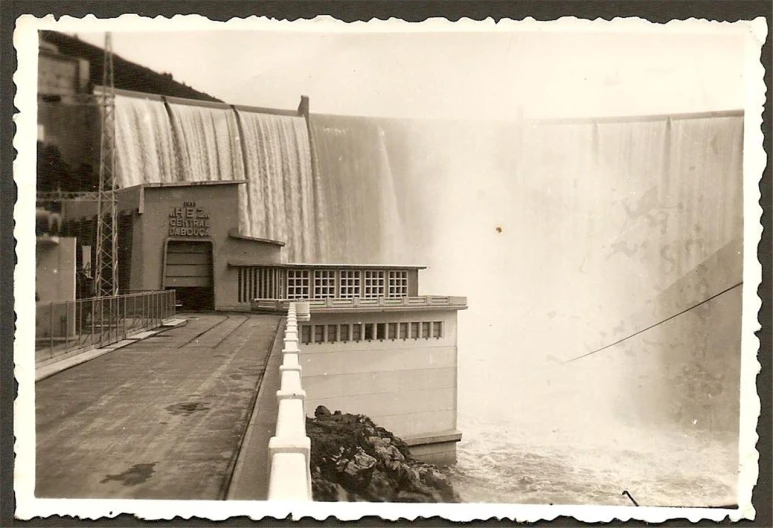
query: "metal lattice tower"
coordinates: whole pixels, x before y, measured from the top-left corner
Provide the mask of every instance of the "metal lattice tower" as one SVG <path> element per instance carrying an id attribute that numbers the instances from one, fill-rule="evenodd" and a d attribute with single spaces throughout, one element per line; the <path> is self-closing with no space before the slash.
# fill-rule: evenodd
<path id="1" fill-rule="evenodd" d="M 100 95 L 101 129 L 99 179 L 97 219 L 95 273 L 94 282 L 95 296 L 114 296 L 118 294 L 118 237 L 115 165 L 115 95 L 112 44 L 111 34 L 107 31 L 105 38 L 102 91 Z"/>

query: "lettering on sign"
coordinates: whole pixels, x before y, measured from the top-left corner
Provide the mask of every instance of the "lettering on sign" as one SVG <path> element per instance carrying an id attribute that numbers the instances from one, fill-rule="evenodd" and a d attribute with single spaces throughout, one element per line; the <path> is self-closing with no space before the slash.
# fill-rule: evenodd
<path id="1" fill-rule="evenodd" d="M 174 207 L 169 214 L 169 229 L 168 234 L 171 236 L 183 236 L 204 237 L 209 236 L 209 231 L 210 225 L 209 216 L 205 209 L 197 206 L 195 202 L 183 202 L 182 207 Z"/>

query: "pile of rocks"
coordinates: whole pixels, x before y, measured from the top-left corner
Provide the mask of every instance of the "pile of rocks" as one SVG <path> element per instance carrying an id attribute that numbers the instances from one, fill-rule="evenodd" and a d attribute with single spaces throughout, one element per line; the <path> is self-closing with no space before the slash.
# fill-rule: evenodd
<path id="1" fill-rule="evenodd" d="M 384 428 L 376 426 L 368 417 L 361 415 L 343 414 L 339 411 L 332 413 L 322 405 L 316 409 L 314 418 L 307 418 L 307 433 L 311 440 L 311 469 L 313 496 L 314 501 L 421 502 L 460 502 L 459 496 L 449 481 L 435 466 L 417 461 L 411 457 L 407 445 Z"/>

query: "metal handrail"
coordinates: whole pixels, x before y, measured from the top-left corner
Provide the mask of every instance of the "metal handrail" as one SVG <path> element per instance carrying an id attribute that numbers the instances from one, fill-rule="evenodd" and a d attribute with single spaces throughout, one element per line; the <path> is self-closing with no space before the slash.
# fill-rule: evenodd
<path id="1" fill-rule="evenodd" d="M 131 293 L 115 296 L 104 296 L 65 301 L 36 302 L 36 362 L 44 361 L 80 348 L 102 347 L 120 341 L 133 334 L 162 325 L 162 321 L 174 316 L 176 307 L 174 290 Z"/>

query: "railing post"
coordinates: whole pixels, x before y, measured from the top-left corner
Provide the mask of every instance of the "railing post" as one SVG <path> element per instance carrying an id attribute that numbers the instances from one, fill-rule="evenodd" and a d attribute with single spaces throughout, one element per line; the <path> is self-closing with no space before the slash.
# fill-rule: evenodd
<path id="1" fill-rule="evenodd" d="M 127 324 L 126 320 L 127 302 L 127 297 L 123 294 L 118 297 L 120 319 L 120 323 L 122 331 L 122 339 L 125 339 L 128 332 Z"/>
<path id="2" fill-rule="evenodd" d="M 49 332 L 50 336 L 49 341 L 49 358 L 53 357 L 53 302 L 50 302 L 49 307 Z"/>
<path id="3" fill-rule="evenodd" d="M 77 342 L 79 346 L 81 344 L 82 330 L 83 332 L 82 308 L 83 304 L 82 300 L 76 300 L 77 312 L 78 314 L 76 320 L 76 330 Z"/>
<path id="4" fill-rule="evenodd" d="M 98 344 L 101 345 L 103 341 L 104 327 L 104 297 L 99 297 L 99 302 L 98 300 L 100 318 L 99 329 L 99 337 Z"/>
<path id="5" fill-rule="evenodd" d="M 111 343 L 113 339 L 114 335 L 114 319 L 115 315 L 114 310 L 114 296 L 110 295 L 107 299 L 108 299 L 108 304 L 107 319 L 108 329 L 106 343 Z"/>
<path id="6" fill-rule="evenodd" d="M 119 298 L 115 296 L 112 296 L 111 299 L 112 315 L 111 313 L 111 325 L 115 327 L 114 337 L 115 341 L 118 341 L 119 335 L 119 327 L 118 322 L 119 310 L 118 306 L 119 302 Z"/>
<path id="7" fill-rule="evenodd" d="M 118 330 L 116 316 L 117 318 L 117 311 L 115 307 L 116 301 L 116 297 L 113 295 L 111 295 L 109 303 L 109 330 L 108 341 L 111 342 L 118 337 Z"/>
<path id="8" fill-rule="evenodd" d="M 69 338 L 70 320 L 70 316 L 69 305 L 70 301 L 66 301 L 65 304 L 66 317 L 65 318 L 65 351 L 69 349 Z"/>
<path id="9" fill-rule="evenodd" d="M 90 345 L 94 346 L 94 332 L 95 328 L 96 310 L 95 305 L 96 307 L 96 302 L 94 298 L 90 301 L 91 307 L 91 326 L 90 341 Z"/>

